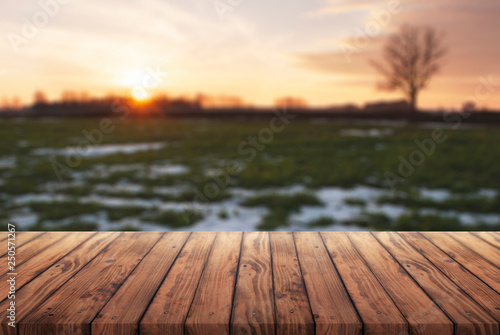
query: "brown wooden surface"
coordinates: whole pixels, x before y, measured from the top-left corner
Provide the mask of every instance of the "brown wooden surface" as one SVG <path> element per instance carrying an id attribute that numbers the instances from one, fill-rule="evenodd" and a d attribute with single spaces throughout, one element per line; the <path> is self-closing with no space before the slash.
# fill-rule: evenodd
<path id="1" fill-rule="evenodd" d="M 375 276 L 370 270 L 348 237 L 345 233 L 321 233 L 330 254 L 341 276 L 344 280 L 345 285 L 363 322 L 365 334 L 401 334 L 409 331 L 408 324 L 406 320 Z"/>
<path id="2" fill-rule="evenodd" d="M 500 267 L 500 249 L 495 247 L 476 236 L 470 233 L 462 232 L 453 234 L 452 237 L 470 249 L 474 251 L 495 265 L 495 266 Z"/>
<path id="3" fill-rule="evenodd" d="M 446 253 L 450 257 L 459 263 L 470 271 L 496 291 L 498 293 L 500 293 L 500 269 L 492 264 L 489 260 L 484 258 L 474 251 L 462 245 L 456 240 L 452 238 L 452 235 L 440 233 L 433 233 L 423 232 L 421 234 Z"/>
<path id="4" fill-rule="evenodd" d="M 490 334 L 499 333 L 498 324 L 494 318 L 473 300 L 462 290 L 457 286 L 445 275 L 435 267 L 422 255 L 414 252 L 413 247 L 401 236 L 396 233 L 383 232 L 374 234 L 377 238 L 420 286 L 447 314 L 455 322 L 455 332 L 458 334 L 468 334 L 472 333 L 481 334 Z"/>
<path id="5" fill-rule="evenodd" d="M 232 303 L 240 254 L 240 250 L 242 241 L 242 233 L 238 232 L 229 232 L 225 233 L 219 233 L 215 241 L 197 291 L 190 309 L 185 325 L 187 334 L 198 334 L 202 335 L 221 334 L 228 334 L 232 308 Z"/>
<path id="6" fill-rule="evenodd" d="M 379 280 L 410 324 L 410 331 L 415 334 L 434 334 L 438 335 L 449 334 L 453 334 L 453 323 L 446 315 L 421 288 L 418 284 L 414 282 L 406 271 L 380 243 L 375 238 L 371 233 L 359 232 L 361 233 L 348 233 L 349 237 L 368 265 Z"/>
<path id="7" fill-rule="evenodd" d="M 8 272 L 5 254 L 2 258 L 0 309 L 4 311 L 0 329 L 0 334 L 281 334 L 479 334 L 499 335 L 500 303 L 499 234 L 495 232 L 455 233 L 286 232 L 216 233 L 193 232 L 141 233 L 28 233 L 16 233 L 16 328 L 9 326 L 5 313 L 12 300 L 7 298 L 9 286 L 5 284 Z M 7 249 L 6 233 L 1 233 L 0 242 Z"/>
<path id="8" fill-rule="evenodd" d="M 141 334 L 184 334 L 184 323 L 191 305 L 199 282 L 216 235 L 215 233 L 192 233 L 169 273 L 161 285 L 146 312 L 140 324 L 140 330 Z"/>
<path id="9" fill-rule="evenodd" d="M 37 334 L 81 334 L 90 332 L 90 324 L 99 312 L 153 245 L 160 237 L 160 233 L 144 233 L 140 234 L 128 233 L 122 233 L 120 237 L 107 247 L 83 269 L 40 305 L 33 310 L 20 325 L 19 333 L 24 335 Z"/>
<path id="10" fill-rule="evenodd" d="M 487 311 L 491 315 L 498 321 L 500 321 L 500 295 L 482 281 L 482 280 L 475 276 L 460 264 L 452 259 L 445 253 L 434 245 L 429 241 L 420 237 L 418 233 L 399 233 L 403 237 L 438 269 L 442 272 L 459 287 L 463 290 Z"/>
<path id="11" fill-rule="evenodd" d="M 292 232 L 271 233 L 271 250 L 273 269 L 274 293 L 276 316 L 276 331 L 277 335 L 285 335 L 290 334 L 299 335 L 314 334 L 314 321 L 311 312 L 309 301 L 303 280 L 299 264 L 293 236 Z"/>
<path id="12" fill-rule="evenodd" d="M 24 262 L 24 260 L 29 259 L 33 255 L 42 250 L 59 239 L 63 237 L 67 233 L 57 233 L 49 234 L 37 232 L 30 233 L 16 233 L 16 238 L 14 242 L 16 245 L 16 266 L 18 266 Z M 7 241 L 4 241 L 5 245 L 5 249 L 2 250 L 2 262 L 7 256 Z M 7 272 L 2 269 L 2 274 Z M 22 249 L 23 253 L 19 253 Z M 35 242 L 36 239 L 40 239 L 38 240 Z"/>
<path id="13" fill-rule="evenodd" d="M 269 233 L 265 232 L 244 233 L 233 307 L 232 321 L 233 333 L 238 334 L 264 334 L 269 335 L 274 334 L 274 325 L 275 321 L 273 285 Z"/>
<path id="14" fill-rule="evenodd" d="M 154 246 L 130 275 L 125 282 L 100 312 L 92 324 L 92 334 L 114 334 L 119 335 L 136 334 L 138 330 L 138 324 L 145 310 L 170 269 L 171 266 L 187 240 L 189 233 L 181 233 L 177 234 L 165 234 Z M 134 309 L 129 307 L 134 305 Z"/>
<path id="15" fill-rule="evenodd" d="M 16 258 L 16 271 L 23 274 L 16 279 L 16 287 L 18 290 L 41 272 L 48 268 L 55 262 L 61 258 L 80 244 L 96 233 L 89 233 L 75 232 L 57 236 L 58 237 L 49 245 L 51 246 L 40 250 L 30 258 L 24 259 L 23 255 L 28 255 L 28 252 L 21 252 Z M 7 283 L 8 274 L 0 276 L 0 292 L 7 290 L 8 282 Z M 53 235 L 44 235 L 48 237 Z"/>
<path id="16" fill-rule="evenodd" d="M 302 272 L 309 298 L 311 308 L 316 325 L 316 333 L 319 334 L 361 334 L 362 326 L 361 321 L 339 276 L 334 266 L 319 234 L 315 232 L 295 233 L 296 246 Z"/>
<path id="17" fill-rule="evenodd" d="M 18 249 L 23 246 L 30 241 L 43 235 L 45 233 L 41 232 L 24 232 L 20 233 L 16 232 L 15 235 L 15 239 L 10 241 L 14 243 L 15 243 L 16 249 Z M 7 243 L 6 239 L 8 238 L 8 234 L 4 232 L 2 232 L 2 236 L 6 237 L 3 241 L 5 248 L 0 251 L 0 255 L 4 256 L 7 252 Z"/>
<path id="18" fill-rule="evenodd" d="M 475 232 L 473 233 L 473 234 L 488 242 L 489 243 L 498 248 L 500 248 L 500 233 L 477 232 Z"/>
<path id="19" fill-rule="evenodd" d="M 118 233 L 106 233 L 94 234 L 89 240 L 78 246 L 70 253 L 43 272 L 34 280 L 33 280 L 16 292 L 16 300 L 21 302 L 25 301 L 30 303 L 18 303 L 16 306 L 16 317 L 18 321 L 22 321 L 32 310 L 49 297 L 65 283 L 82 269 L 91 260 L 97 255 L 118 236 Z M 16 328 L 8 326 L 8 319 L 1 319 L 2 330 L 4 334 L 16 334 Z M 0 304 L 1 310 L 6 310 L 9 304 L 10 300 L 5 300 Z"/>

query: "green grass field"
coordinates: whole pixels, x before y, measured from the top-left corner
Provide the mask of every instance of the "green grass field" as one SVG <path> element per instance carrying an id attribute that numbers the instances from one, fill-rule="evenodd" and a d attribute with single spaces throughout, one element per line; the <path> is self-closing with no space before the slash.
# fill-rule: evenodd
<path id="1" fill-rule="evenodd" d="M 262 209 L 258 230 L 288 229 L 293 213 L 300 213 L 302 208 L 329 206 L 314 195 L 316 191 L 326 187 L 350 189 L 361 185 L 386 192 L 372 201 L 379 205 L 394 205 L 405 209 L 404 215 L 380 217 L 381 213 L 370 211 L 366 200 L 350 196 L 343 205 L 360 209 L 355 218 L 341 220 L 343 224 L 369 229 L 438 230 L 480 229 L 495 230 L 500 226 L 494 220 L 500 216 L 500 133 L 497 128 L 479 127 L 456 129 L 444 129 L 446 141 L 434 144 L 433 154 L 413 154 L 424 159 L 411 167 L 415 170 L 407 177 L 398 172 L 401 157 L 409 161 L 413 151 L 423 152 L 414 141 L 431 140 L 433 131 L 440 125 L 416 126 L 363 125 L 305 120 L 293 120 L 279 132 L 261 131 L 269 126 L 269 120 L 119 119 L 110 120 L 113 130 L 96 136 L 100 119 L 0 119 L 0 208 L 2 221 L 17 221 L 32 216 L 21 229 L 96 229 L 93 216 L 100 215 L 110 224 L 107 229 L 142 229 L 140 222 L 144 221 L 168 227 L 189 229 L 211 215 L 222 222 L 239 217 L 236 211 Z M 91 149 L 105 145 L 121 145 L 160 142 L 159 148 L 128 153 L 110 151 L 104 155 L 67 155 L 56 151 L 71 148 Z M 201 199 L 206 209 L 182 216 L 176 210 L 176 204 L 193 203 L 193 199 Z M 321 214 L 303 225 L 316 229 L 337 224 L 340 220 Z M 488 224 L 478 215 L 474 226 L 463 225 L 456 217 L 460 212 L 489 216 L 493 223 Z M 422 190 L 443 190 L 449 193 L 445 199 L 436 202 L 418 192 Z M 234 209 L 230 207 L 234 189 L 253 193 L 242 198 Z M 277 194 L 273 190 L 301 185 L 304 190 L 293 194 Z M 119 198 L 122 202 L 119 207 L 95 200 L 95 196 Z M 164 166 L 181 167 L 175 172 L 154 172 Z M 393 193 L 389 187 L 387 176 L 394 184 L 394 176 L 398 177 Z M 138 186 L 133 191 L 116 187 L 123 184 Z M 90 133 L 96 145 L 90 145 L 83 133 Z M 43 200 L 43 196 L 60 197 L 57 202 Z M 173 190 L 164 193 L 160 188 Z"/>

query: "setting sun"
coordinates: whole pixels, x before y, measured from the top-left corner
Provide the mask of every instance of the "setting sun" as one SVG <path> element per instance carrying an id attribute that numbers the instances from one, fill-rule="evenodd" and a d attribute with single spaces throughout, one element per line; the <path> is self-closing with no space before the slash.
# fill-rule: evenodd
<path id="1" fill-rule="evenodd" d="M 131 94 L 134 100 L 141 102 L 147 100 L 150 96 L 151 95 L 144 90 L 144 89 L 136 87 L 135 87 L 131 89 Z"/>
<path id="2" fill-rule="evenodd" d="M 147 78 L 147 72 L 136 69 L 134 70 L 129 70 L 123 75 L 119 81 L 119 84 L 127 89 L 128 92 L 135 101 L 141 102 L 146 100 L 150 97 L 150 93 L 148 91 L 144 86 L 145 78 Z"/>

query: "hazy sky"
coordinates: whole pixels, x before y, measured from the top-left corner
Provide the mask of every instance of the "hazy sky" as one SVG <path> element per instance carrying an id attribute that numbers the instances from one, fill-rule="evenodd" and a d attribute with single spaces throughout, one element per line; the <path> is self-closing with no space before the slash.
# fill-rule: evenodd
<path id="1" fill-rule="evenodd" d="M 479 76 L 492 76 L 493 80 L 500 83 L 500 0 L 404 0 L 398 1 L 358 0 L 354 1 L 334 0 L 39 0 L 19 1 L 2 1 L 0 8 L 0 30 L 3 36 L 1 44 L 0 97 L 20 96 L 24 102 L 31 102 L 34 90 L 41 89 L 52 98 L 58 98 L 64 89 L 87 91 L 93 95 L 129 91 L 147 75 L 147 68 L 169 72 L 156 89 L 172 94 L 194 94 L 198 92 L 241 96 L 244 100 L 263 105 L 272 103 L 277 97 L 288 95 L 303 97 L 312 105 L 338 104 L 351 102 L 361 104 L 370 100 L 394 99 L 401 94 L 376 91 L 375 84 L 379 78 L 367 59 L 378 58 L 385 38 L 403 23 L 431 26 L 444 33 L 449 52 L 440 73 L 422 94 L 419 102 L 422 107 L 456 107 L 476 91 Z M 491 97 L 480 102 L 480 106 L 500 108 L 500 85 Z M 390 16 L 382 15 L 376 20 L 372 13 L 389 10 L 395 3 L 400 5 Z M 375 29 L 371 37 L 355 40 L 356 36 L 370 32 L 367 27 Z M 47 6 L 53 17 L 41 13 L 43 4 L 52 4 Z M 38 31 L 33 32 L 28 21 L 39 25 Z M 346 58 L 346 49 L 354 52 Z"/>

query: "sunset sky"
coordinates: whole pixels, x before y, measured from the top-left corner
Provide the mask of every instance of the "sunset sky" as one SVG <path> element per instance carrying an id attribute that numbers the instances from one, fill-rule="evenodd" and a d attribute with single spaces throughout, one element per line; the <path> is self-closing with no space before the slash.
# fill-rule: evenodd
<path id="1" fill-rule="evenodd" d="M 376 91 L 375 84 L 380 79 L 368 63 L 368 59 L 378 59 L 385 38 L 404 23 L 431 26 L 443 33 L 448 52 L 442 70 L 420 97 L 419 105 L 424 108 L 456 108 L 469 96 L 473 95 L 479 82 L 478 77 L 492 76 L 494 81 L 500 83 L 500 0 L 400 0 L 401 10 L 389 16 L 387 24 L 357 47 L 356 52 L 347 58 L 342 50 L 351 46 L 357 33 L 366 31 L 367 24 L 374 24 L 373 12 L 387 10 L 395 1 L 293 0 L 84 0 L 28 0 L 24 1 L 2 1 L 0 8 L 0 27 L 3 37 L 1 43 L 0 98 L 18 96 L 26 103 L 31 103 L 34 91 L 41 89 L 52 99 L 59 99 L 63 90 L 86 91 L 99 97 L 111 92 L 128 92 L 147 75 L 147 68 L 169 73 L 150 94 L 162 91 L 172 95 L 193 95 L 199 92 L 216 95 L 236 95 L 256 105 L 270 105 L 278 97 L 288 95 L 301 97 L 314 106 L 350 103 L 362 105 L 366 101 L 395 99 L 402 94 Z M 44 16 L 41 12 L 44 3 L 53 3 L 47 7 L 56 12 L 35 34 L 25 27 L 32 36 L 23 36 L 23 27 L 27 21 L 39 20 L 43 24 Z M 478 105 L 500 109 L 500 85 L 495 93 Z"/>

